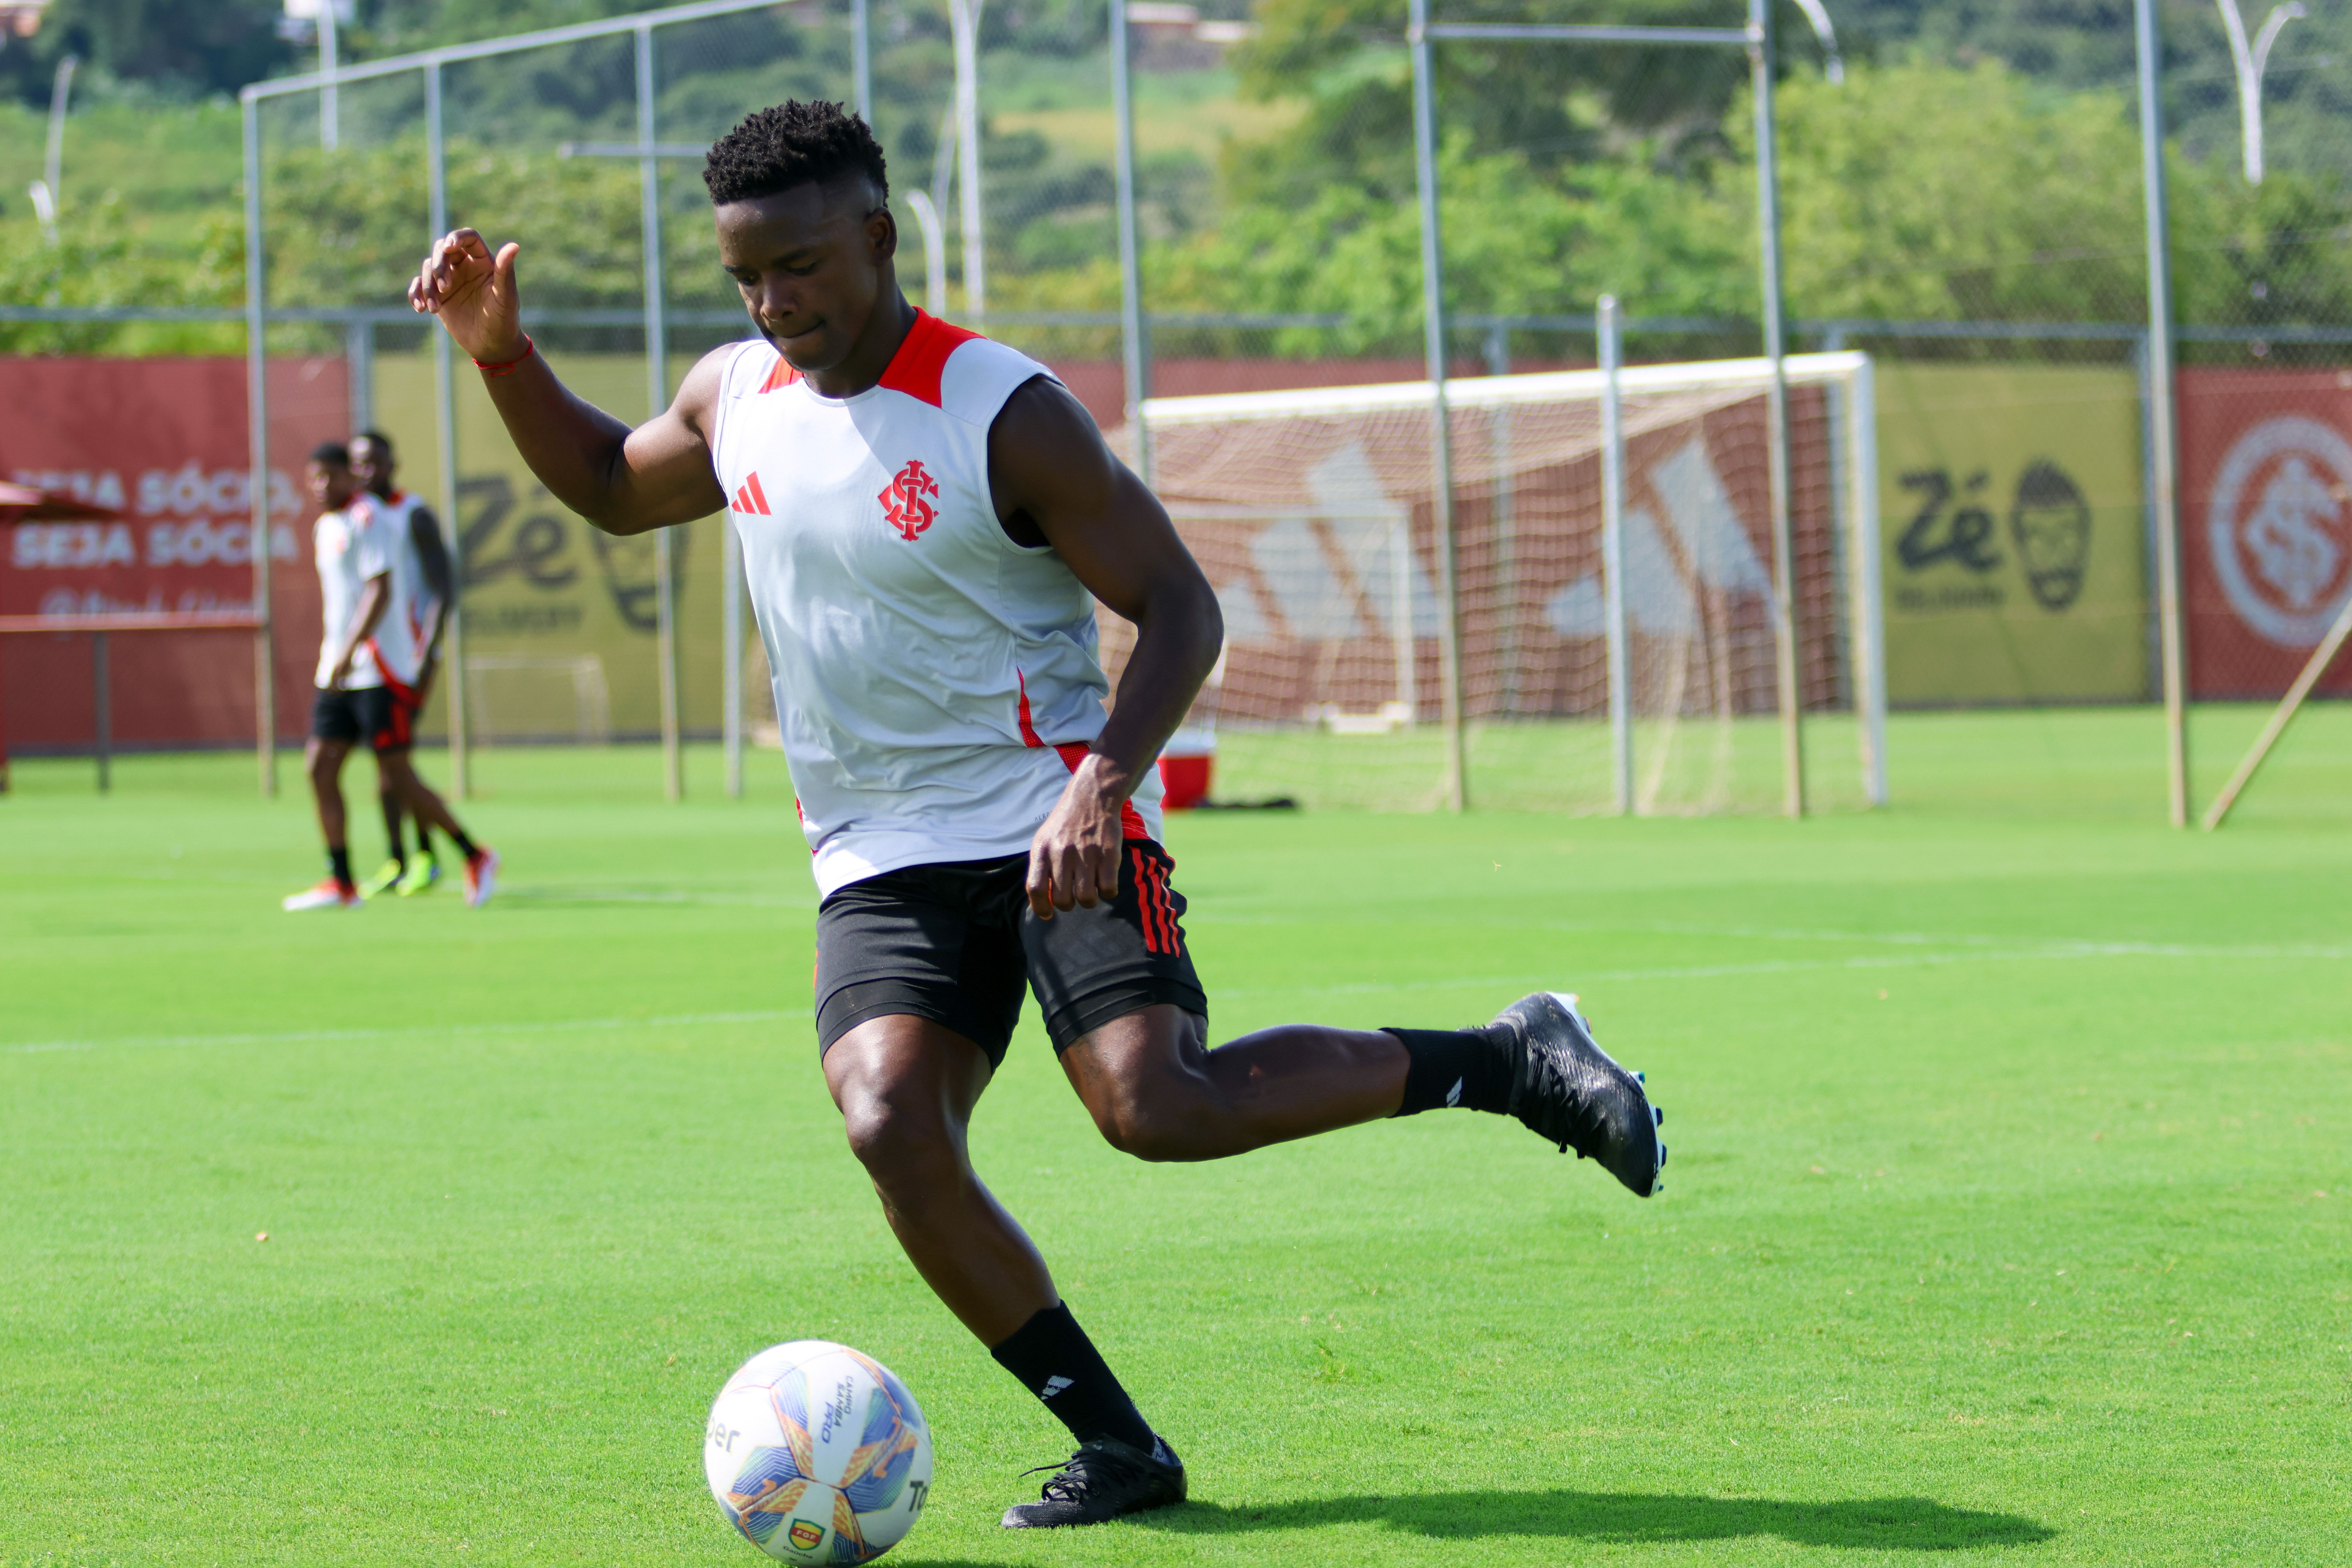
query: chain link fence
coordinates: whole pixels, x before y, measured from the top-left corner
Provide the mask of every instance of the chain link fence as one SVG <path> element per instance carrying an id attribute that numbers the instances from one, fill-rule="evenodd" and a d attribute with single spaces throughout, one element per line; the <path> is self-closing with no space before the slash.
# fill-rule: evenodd
<path id="1" fill-rule="evenodd" d="M 727 650 L 754 646 L 729 588 L 725 530 L 699 523 L 660 549 L 609 541 L 550 502 L 397 293 L 438 220 L 518 236 L 533 332 L 575 386 L 635 418 L 702 352 L 746 331 L 714 256 L 694 154 L 748 108 L 799 95 L 862 103 L 890 153 L 908 294 L 1045 358 L 1144 468 L 1157 458 L 1139 402 L 1428 381 L 1411 9 L 1397 3 L 809 0 L 656 12 L 537 41 L 352 68 L 334 87 L 268 85 L 254 95 L 268 356 L 340 356 L 355 419 L 393 433 L 413 487 L 451 511 L 468 572 L 465 636 L 485 737 L 719 732 L 760 704 L 757 668 L 731 694 Z M 2136 47 L 2129 8 L 1995 16 L 1859 0 L 1770 15 L 1788 347 L 1866 353 L 1874 363 L 1886 698 L 1898 708 L 2146 702 L 2164 689 L 2158 531 L 2161 343 L 2151 346 Z M 2352 591 L 2351 232 L 2344 151 L 2352 0 L 2253 14 L 2232 0 L 2162 0 L 2159 93 L 2167 133 L 2181 592 L 2189 694 L 2223 701 L 2274 698 Z M 1426 17 L 1431 154 L 1445 289 L 1441 361 L 1457 379 L 1594 366 L 1597 300 L 1618 298 L 1629 366 L 1738 360 L 1765 350 L 1755 81 L 1748 40 L 1514 37 L 1495 29 L 1660 27 L 1737 34 L 1749 19 L 1736 0 L 1439 0 Z M 1559 635 L 1586 544 L 1523 535 L 1549 481 L 1512 480 L 1512 420 L 1491 410 L 1454 417 L 1454 613 L 1462 748 L 1475 800 L 1606 810 L 1597 644 Z M 1402 682 L 1392 632 L 1365 611 L 1338 658 L 1387 669 L 1396 733 L 1335 735 L 1327 721 L 1203 710 L 1217 730 L 1219 792 L 1395 805 L 1443 798 L 1448 681 L 1438 633 L 1418 630 Z M 1786 481 L 1808 781 L 1818 805 L 1855 803 L 1854 509 L 1838 384 L 1791 392 Z M 1653 798 L 1658 809 L 1770 809 L 1783 799 L 1771 600 L 1741 575 L 1693 655 L 1732 762 Z M 1703 451 L 1766 575 L 1773 566 L 1769 428 Z M 1625 499 L 1686 579 L 1693 561 L 1645 468 Z M 581 659 L 601 663 L 604 718 L 559 700 Z M 1433 512 L 1410 543 L 1433 587 L 1444 576 Z M 1352 558 L 1327 529 L 1312 548 L 1343 582 Z M 1318 708 L 1378 711 L 1337 687 Z M 1727 465 L 1767 474 L 1762 500 Z"/>

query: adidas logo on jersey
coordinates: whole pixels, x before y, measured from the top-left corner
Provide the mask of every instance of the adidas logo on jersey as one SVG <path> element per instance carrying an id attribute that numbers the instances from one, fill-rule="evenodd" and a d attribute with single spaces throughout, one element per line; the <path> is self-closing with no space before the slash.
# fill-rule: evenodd
<path id="1" fill-rule="evenodd" d="M 772 514 L 757 475 L 753 470 L 734 495 L 733 509 L 747 513 L 765 516 Z"/>

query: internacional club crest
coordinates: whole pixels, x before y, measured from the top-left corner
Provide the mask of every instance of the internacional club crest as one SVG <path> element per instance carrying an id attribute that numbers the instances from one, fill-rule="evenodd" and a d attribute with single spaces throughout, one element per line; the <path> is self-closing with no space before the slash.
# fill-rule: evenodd
<path id="1" fill-rule="evenodd" d="M 2210 496 L 2207 536 L 2217 576 L 2234 612 L 2255 634 L 2282 647 L 2310 647 L 2321 639 L 2352 587 L 2352 444 L 2328 425 L 2302 416 L 2281 416 L 2256 424 L 2241 436 L 2223 461 Z"/>
<path id="2" fill-rule="evenodd" d="M 879 494 L 887 521 L 910 542 L 929 528 L 937 516 L 937 509 L 931 502 L 940 494 L 938 481 L 927 471 L 919 460 L 909 459 Z"/>

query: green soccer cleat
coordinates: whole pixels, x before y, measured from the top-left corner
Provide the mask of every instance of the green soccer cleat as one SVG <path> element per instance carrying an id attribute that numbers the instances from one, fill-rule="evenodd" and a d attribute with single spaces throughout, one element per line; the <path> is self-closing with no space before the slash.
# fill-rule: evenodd
<path id="1" fill-rule="evenodd" d="M 410 859 L 407 868 L 397 883 L 397 895 L 405 898 L 430 892 L 437 884 L 442 874 L 436 859 L 431 854 L 419 854 Z"/>
<path id="2" fill-rule="evenodd" d="M 403 882 L 404 871 L 404 862 L 396 858 L 386 860 L 374 874 L 359 883 L 357 891 L 362 899 L 373 899 L 398 888 Z"/>

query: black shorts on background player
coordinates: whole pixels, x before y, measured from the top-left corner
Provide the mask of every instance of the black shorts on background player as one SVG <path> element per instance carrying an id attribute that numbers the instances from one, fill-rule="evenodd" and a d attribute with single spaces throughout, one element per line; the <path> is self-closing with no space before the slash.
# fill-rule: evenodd
<path id="1" fill-rule="evenodd" d="M 317 689 L 314 696 L 310 733 L 315 739 L 349 744 L 367 743 L 379 752 L 412 744 L 414 712 L 389 687 L 378 686 L 349 690 Z"/>
<path id="2" fill-rule="evenodd" d="M 821 1053 L 855 1026 L 880 1016 L 910 1015 L 932 1020 L 972 1040 L 1000 1067 L 1018 1018 L 1024 989 L 1034 990 L 1056 1053 L 1105 1023 L 1155 1004 L 1169 1003 L 1204 1017 L 1208 1007 L 1180 926 L 1186 901 L 1169 884 L 1173 858 L 1151 839 L 1129 839 L 1122 847 L 1118 895 L 1112 902 L 1037 919 L 1027 901 L 1027 855 L 900 868 L 842 887 L 823 902 L 818 918 L 817 1019 Z"/>

